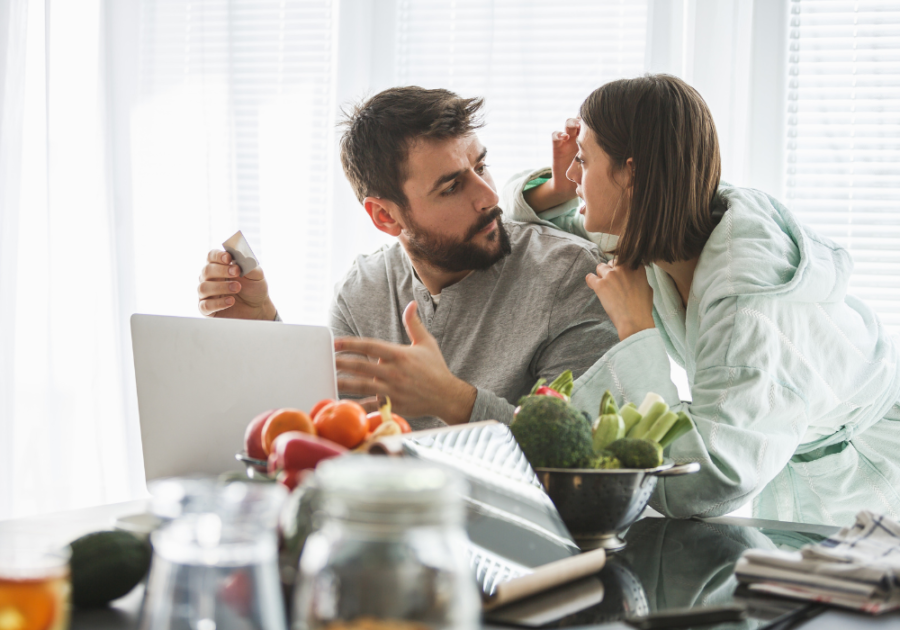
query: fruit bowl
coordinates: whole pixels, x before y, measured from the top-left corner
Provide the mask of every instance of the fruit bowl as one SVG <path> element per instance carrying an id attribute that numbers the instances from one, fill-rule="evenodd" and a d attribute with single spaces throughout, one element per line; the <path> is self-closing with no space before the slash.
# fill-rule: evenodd
<path id="1" fill-rule="evenodd" d="M 573 537 L 583 550 L 601 547 L 609 551 L 619 550 L 626 545 L 617 535 L 636 521 L 644 510 L 656 486 L 658 477 L 676 476 L 694 473 L 701 468 L 696 462 L 678 465 L 666 459 L 660 467 L 645 469 L 582 469 L 534 468 L 537 476 L 553 502 Z"/>
<path id="2" fill-rule="evenodd" d="M 267 472 L 267 462 L 268 461 L 249 457 L 246 453 L 235 453 L 235 459 L 245 464 L 248 478 L 253 479 L 269 479 Z"/>

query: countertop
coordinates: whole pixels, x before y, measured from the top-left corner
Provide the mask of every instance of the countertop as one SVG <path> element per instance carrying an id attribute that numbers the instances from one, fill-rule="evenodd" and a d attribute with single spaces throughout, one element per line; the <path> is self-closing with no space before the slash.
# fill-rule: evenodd
<path id="1" fill-rule="evenodd" d="M 680 521 L 649 516 L 633 525 L 624 537 L 628 544 L 623 551 L 611 555 L 606 567 L 596 577 L 603 585 L 604 595 L 601 603 L 549 623 L 548 627 L 623 629 L 631 627 L 621 623 L 624 609 L 651 611 L 674 608 L 727 604 L 736 600 L 733 565 L 744 549 L 755 547 L 793 547 L 826 536 L 837 530 L 832 527 L 729 517 L 702 520 Z M 134 501 L 15 520 L 0 521 L 0 538 L 19 532 L 38 536 L 61 545 L 89 532 L 111 527 L 117 517 L 143 512 L 147 501 Z M 140 586 L 105 609 L 72 612 L 72 630 L 120 630 L 136 628 L 144 589 Z M 900 613 L 872 617 L 832 609 L 798 627 L 830 629 L 863 628 L 900 628 Z M 760 628 L 775 613 L 762 605 L 759 618 L 719 626 L 731 630 Z M 559 601 L 566 587 L 548 600 Z M 499 628 L 504 626 L 487 624 L 484 628 Z"/>

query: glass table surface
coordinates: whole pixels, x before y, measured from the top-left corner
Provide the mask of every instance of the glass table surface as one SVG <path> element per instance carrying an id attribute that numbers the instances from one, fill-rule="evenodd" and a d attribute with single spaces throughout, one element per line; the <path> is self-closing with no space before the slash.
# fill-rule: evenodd
<path id="1" fill-rule="evenodd" d="M 594 627 L 679 609 L 709 610 L 713 607 L 737 605 L 745 607 L 747 618 L 735 621 L 678 626 L 738 630 L 757 630 L 781 615 L 808 605 L 804 602 L 750 594 L 739 585 L 734 575 L 734 565 L 746 549 L 798 549 L 805 544 L 817 542 L 825 538 L 831 528 L 745 519 L 675 520 L 665 518 L 645 517 L 630 527 L 624 536 L 627 545 L 623 550 L 609 555 L 605 567 L 596 575 L 556 589 L 521 603 L 515 603 L 488 614 L 485 622 L 493 626 L 557 628 Z M 864 623 L 873 618 L 859 614 L 859 620 Z M 895 623 L 900 627 L 900 616 L 892 614 Z M 670 623 L 659 623 L 655 627 L 673 627 Z M 808 627 L 817 627 L 813 620 Z"/>

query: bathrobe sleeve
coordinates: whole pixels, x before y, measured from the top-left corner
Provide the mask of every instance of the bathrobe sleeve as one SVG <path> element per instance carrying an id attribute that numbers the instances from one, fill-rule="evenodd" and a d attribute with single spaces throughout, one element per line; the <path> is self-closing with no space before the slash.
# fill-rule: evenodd
<path id="1" fill-rule="evenodd" d="M 590 234 L 583 228 L 583 217 L 577 213 L 579 202 L 577 198 L 573 199 L 548 210 L 538 215 L 524 199 L 524 188 L 528 182 L 541 177 L 549 177 L 551 173 L 550 167 L 528 171 L 524 171 L 513 176 L 501 192 L 501 205 L 507 218 L 516 221 L 541 224 L 568 232 L 591 241 Z"/>
<path id="2" fill-rule="evenodd" d="M 501 193 L 501 205 L 507 219 L 522 222 L 539 224 L 558 229 L 583 238 L 597 245 L 601 261 L 608 261 L 609 257 L 608 252 L 612 251 L 616 242 L 616 237 L 608 234 L 589 232 L 584 228 L 584 217 L 579 212 L 580 200 L 575 198 L 538 214 L 531 207 L 524 199 L 524 187 L 533 180 L 542 177 L 550 177 L 551 168 L 542 168 L 535 170 L 522 172 L 512 177 Z"/>

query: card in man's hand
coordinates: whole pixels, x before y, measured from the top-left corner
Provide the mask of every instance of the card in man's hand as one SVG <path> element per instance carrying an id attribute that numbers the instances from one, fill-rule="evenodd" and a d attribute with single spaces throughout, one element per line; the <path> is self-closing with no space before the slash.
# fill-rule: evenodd
<path id="1" fill-rule="evenodd" d="M 251 271 L 259 266 L 259 264 L 247 241 L 240 230 L 223 243 L 223 248 L 231 255 L 233 260 L 241 268 L 241 276 L 244 276 Z"/>

